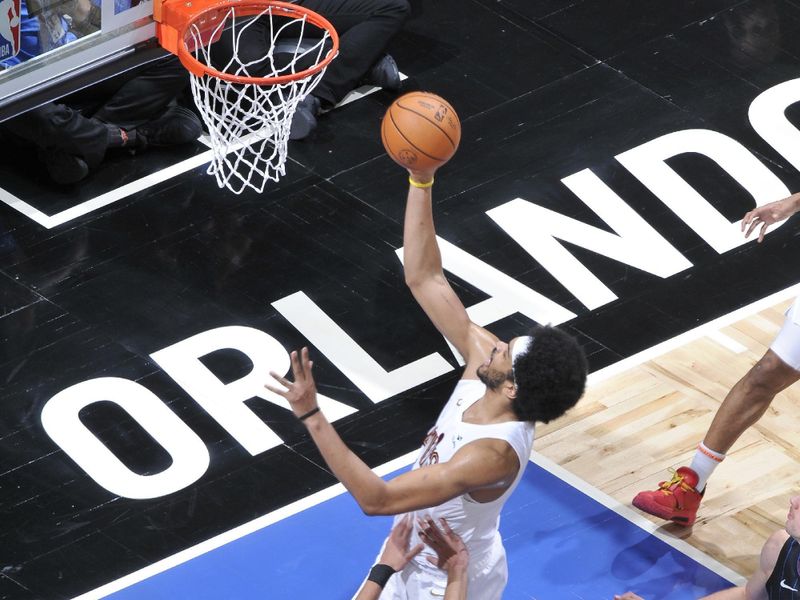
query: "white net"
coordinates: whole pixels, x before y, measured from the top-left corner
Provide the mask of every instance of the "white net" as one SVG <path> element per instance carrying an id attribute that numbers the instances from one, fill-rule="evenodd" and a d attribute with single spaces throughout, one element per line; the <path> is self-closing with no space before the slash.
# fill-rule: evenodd
<path id="1" fill-rule="evenodd" d="M 277 182 L 285 173 L 288 142 L 292 118 L 298 105 L 318 83 L 325 72 L 324 68 L 309 76 L 285 83 L 269 84 L 236 83 L 210 75 L 191 75 L 191 90 L 208 132 L 214 158 L 207 172 L 214 175 L 219 186 L 238 194 L 249 188 L 262 193 L 268 181 Z M 210 66 L 225 74 L 248 77 L 274 77 L 298 73 L 322 62 L 329 48 L 330 32 L 309 23 L 305 18 L 287 18 L 285 13 L 276 11 L 270 5 L 257 16 L 237 16 L 235 7 L 228 8 L 213 32 L 201 32 L 195 24 L 187 30 L 186 41 L 194 56 L 201 64 Z M 240 45 L 248 42 L 247 29 L 258 23 L 259 32 L 271 37 L 266 42 L 267 54 L 249 62 L 242 62 L 239 57 Z M 228 36 L 233 49 L 213 56 L 215 44 L 208 44 L 209 38 L 216 40 L 223 35 Z M 220 54 L 225 62 L 219 65 Z"/>

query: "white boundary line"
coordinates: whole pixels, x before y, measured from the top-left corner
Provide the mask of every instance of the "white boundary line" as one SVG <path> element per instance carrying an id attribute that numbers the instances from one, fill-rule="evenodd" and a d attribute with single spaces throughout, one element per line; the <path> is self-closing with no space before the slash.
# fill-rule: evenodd
<path id="1" fill-rule="evenodd" d="M 244 536 L 344 493 L 345 489 L 340 483 L 332 486 L 203 542 L 114 581 L 74 598 L 74 600 L 97 600 L 185 562 Z M 532 461 L 603 505 L 707 568 L 737 585 L 743 585 L 745 578 L 684 541 L 662 533 L 658 530 L 658 526 L 599 490 L 580 479 L 549 459 L 534 451 L 531 457 Z M 591 374 L 589 378 L 589 385 L 594 385 L 713 332 L 782 301 L 800 295 L 800 282 L 739 309 Z M 383 476 L 411 463 L 417 452 L 416 450 L 373 469 L 376 474 Z"/>
<path id="2" fill-rule="evenodd" d="M 83 202 L 63 211 L 50 215 L 44 213 L 4 189 L 0 188 L 0 200 L 45 228 L 50 229 L 106 206 L 209 162 L 214 154 L 209 150 L 144 177 Z"/>
<path id="3" fill-rule="evenodd" d="M 744 585 L 746 578 L 694 547 L 684 540 L 659 532 L 659 526 L 625 505 L 579 478 L 548 458 L 533 450 L 530 460 L 566 483 L 582 492 L 604 506 L 668 545 L 691 558 L 711 571 L 725 578 L 736 586 Z"/>
<path id="4" fill-rule="evenodd" d="M 729 336 L 726 335 L 719 331 L 713 331 L 708 333 L 707 337 L 723 347 L 734 353 L 739 354 L 747 351 L 747 347 Z"/>
<path id="5" fill-rule="evenodd" d="M 51 229 L 104 207 L 200 166 L 211 162 L 213 158 L 213 151 L 209 150 L 105 193 L 60 212 L 52 215 L 47 215 L 13 194 L 0 187 L 0 201 L 47 229 Z M 348 94 L 335 108 L 357 101 L 381 89 L 373 86 L 361 86 Z M 210 145 L 207 136 L 203 135 L 197 140 L 207 146 Z M 401 73 L 401 80 L 406 80 L 407 76 Z M 236 147 L 232 146 L 231 151 Z"/>

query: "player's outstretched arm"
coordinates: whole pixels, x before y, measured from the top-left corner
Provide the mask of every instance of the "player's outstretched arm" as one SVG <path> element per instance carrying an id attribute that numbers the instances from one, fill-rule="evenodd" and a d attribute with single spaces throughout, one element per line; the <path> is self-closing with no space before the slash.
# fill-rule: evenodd
<path id="1" fill-rule="evenodd" d="M 432 185 L 435 173 L 431 171 L 411 171 L 404 223 L 404 261 L 405 281 L 417 301 L 436 327 L 456 348 L 469 364 L 471 355 L 477 354 L 483 357 L 497 340 L 492 334 L 471 322 L 465 308 L 444 275 L 441 254 L 437 243 L 432 211 Z"/>
<path id="2" fill-rule="evenodd" d="M 758 229 L 758 243 L 762 242 L 769 226 L 776 223 L 784 220 L 790 217 L 800 210 L 800 193 L 796 193 L 786 198 L 766 204 L 746 213 L 741 222 L 741 229 L 745 233 L 745 237 L 749 237 L 754 230 Z"/>
<path id="3" fill-rule="evenodd" d="M 701 600 L 753 600 L 746 593 L 745 587 L 734 587 L 725 589 L 708 596 L 698 599 Z M 624 594 L 614 596 L 614 600 L 647 600 L 631 592 L 627 592 Z M 762 599 L 767 600 L 767 596 L 765 594 Z"/>
<path id="4" fill-rule="evenodd" d="M 313 362 L 309 357 L 308 348 L 304 347 L 301 352 L 293 351 L 290 356 L 294 382 L 274 372 L 270 372 L 270 376 L 282 387 L 266 384 L 266 388 L 287 400 L 294 414 L 305 424 L 324 459 L 336 477 L 354 497 L 365 512 L 383 495 L 386 483 L 346 446 L 336 431 L 320 411 L 317 401 L 316 385 L 312 374 Z"/>
<path id="5" fill-rule="evenodd" d="M 371 515 L 394 515 L 434 506 L 467 492 L 488 487 L 510 485 L 519 469 L 519 459 L 510 445 L 499 440 L 479 440 L 464 446 L 448 462 L 424 467 L 401 475 L 388 482 L 379 477 L 345 445 L 336 431 L 319 410 L 315 383 L 312 373 L 313 363 L 309 358 L 308 349 L 304 347 L 300 353 L 293 351 L 290 356 L 294 382 L 274 372 L 269 373 L 281 387 L 266 385 L 267 389 L 285 398 L 289 403 L 294 414 L 303 421 L 322 456 L 337 478 L 352 495 L 364 512 Z"/>
<path id="6" fill-rule="evenodd" d="M 704 597 L 698 600 L 768 600 L 768 595 L 765 586 L 777 562 L 782 547 L 789 536 L 785 531 L 780 530 L 770 536 L 761 551 L 758 569 L 754 575 L 750 577 L 745 586 L 725 589 Z M 614 596 L 614 600 L 645 600 L 630 591 L 623 594 Z"/>

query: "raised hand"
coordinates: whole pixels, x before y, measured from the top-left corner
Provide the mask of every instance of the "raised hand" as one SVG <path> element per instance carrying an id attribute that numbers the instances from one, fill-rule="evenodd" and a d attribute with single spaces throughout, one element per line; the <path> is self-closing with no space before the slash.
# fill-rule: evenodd
<path id="1" fill-rule="evenodd" d="M 294 414 L 299 417 L 317 408 L 317 395 L 315 382 L 312 374 L 313 362 L 309 358 L 308 347 L 303 347 L 300 353 L 293 351 L 290 356 L 293 378 L 293 382 L 270 370 L 270 374 L 283 388 L 275 387 L 269 384 L 264 385 L 267 389 L 285 398 L 289 403 Z"/>

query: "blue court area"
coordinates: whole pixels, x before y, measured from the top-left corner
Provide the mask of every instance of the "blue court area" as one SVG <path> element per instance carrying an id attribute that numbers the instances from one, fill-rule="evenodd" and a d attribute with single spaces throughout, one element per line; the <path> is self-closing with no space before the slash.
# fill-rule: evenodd
<path id="1" fill-rule="evenodd" d="M 504 510 L 501 529 L 508 553 L 510 580 L 504 599 L 535 600 L 611 599 L 613 595 L 631 589 L 647 599 L 692 600 L 731 585 L 728 581 L 648 533 L 534 463 L 529 463 L 524 478 Z M 349 494 L 343 494 L 111 595 L 114 600 L 133 599 L 308 599 L 347 600 L 353 595 L 372 563 L 390 527 L 391 518 L 366 518 Z"/>

